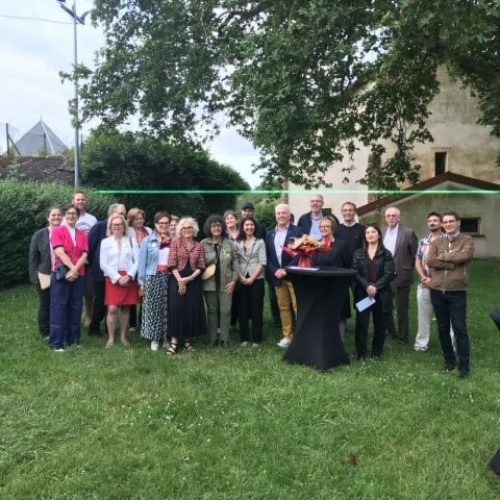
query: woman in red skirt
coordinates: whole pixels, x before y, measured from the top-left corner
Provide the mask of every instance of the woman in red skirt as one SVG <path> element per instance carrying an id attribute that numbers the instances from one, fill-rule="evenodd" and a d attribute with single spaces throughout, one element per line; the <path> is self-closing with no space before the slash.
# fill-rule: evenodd
<path id="1" fill-rule="evenodd" d="M 127 225 L 123 216 L 117 215 L 110 218 L 108 222 L 108 232 L 110 236 L 101 242 L 100 255 L 100 265 L 105 277 L 105 304 L 107 308 L 106 320 L 108 335 L 107 347 L 114 345 L 114 340 L 118 311 L 120 308 L 120 338 L 122 344 L 128 345 L 126 335 L 130 312 L 130 306 L 138 304 L 138 288 L 135 279 L 138 263 L 138 253 L 136 245 L 132 245 L 127 233 Z"/>

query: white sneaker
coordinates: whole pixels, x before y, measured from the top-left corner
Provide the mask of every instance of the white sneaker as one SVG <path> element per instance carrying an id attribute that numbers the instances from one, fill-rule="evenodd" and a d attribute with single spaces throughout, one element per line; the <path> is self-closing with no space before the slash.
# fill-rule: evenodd
<path id="1" fill-rule="evenodd" d="M 152 341 L 151 342 L 151 350 L 154 351 L 158 351 L 158 350 L 160 346 L 160 342 L 155 340 L 154 340 Z"/>
<path id="2" fill-rule="evenodd" d="M 256 342 L 252 343 L 252 347 L 255 348 L 261 347 L 260 346 L 260 344 L 258 343 L 254 343 Z"/>
<path id="3" fill-rule="evenodd" d="M 55 351 L 53 352 L 64 352 L 66 351 L 62 348 L 56 348 L 51 350 Z"/>
<path id="4" fill-rule="evenodd" d="M 244 342 L 241 342 L 241 347 L 247 347 L 249 344 L 250 343 L 246 341 L 242 341 Z"/>
<path id="5" fill-rule="evenodd" d="M 277 343 L 278 346 L 282 348 L 286 348 L 291 344 L 291 340 L 287 337 L 285 337 L 281 339 L 280 342 Z"/>

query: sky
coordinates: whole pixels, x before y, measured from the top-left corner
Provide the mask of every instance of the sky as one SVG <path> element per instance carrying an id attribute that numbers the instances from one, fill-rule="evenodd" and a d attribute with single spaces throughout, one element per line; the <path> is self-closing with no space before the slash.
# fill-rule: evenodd
<path id="1" fill-rule="evenodd" d="M 58 72 L 71 72 L 73 57 L 73 27 L 71 17 L 61 9 L 56 0 L 0 0 L 0 153 L 6 152 L 5 124 L 9 123 L 9 130 L 14 140 L 18 139 L 42 118 L 66 145 L 74 146 L 74 134 L 68 109 L 68 101 L 73 97 L 74 89 L 72 82 L 62 82 Z M 252 165 L 258 161 L 258 152 L 233 129 L 228 129 L 223 126 L 221 134 L 206 147 L 214 159 L 236 169 L 253 188 L 258 184 L 260 175 L 251 173 Z M 78 62 L 93 67 L 95 51 L 103 44 L 103 34 L 88 23 L 84 26 L 78 25 Z M 78 16 L 92 8 L 93 0 L 76 0 L 76 9 Z M 90 125 L 84 125 L 82 131 L 84 139 L 89 132 Z M 72 0 L 67 0 L 66 4 L 72 7 Z M 221 125 L 225 125 L 221 116 Z"/>

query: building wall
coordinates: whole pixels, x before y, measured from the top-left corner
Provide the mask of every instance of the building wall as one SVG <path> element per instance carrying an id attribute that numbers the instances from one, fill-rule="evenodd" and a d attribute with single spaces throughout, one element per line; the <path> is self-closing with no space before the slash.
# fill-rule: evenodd
<path id="1" fill-rule="evenodd" d="M 500 151 L 500 138 L 492 137 L 489 128 L 477 124 L 479 113 L 477 102 L 467 89 L 462 88 L 460 82 L 452 82 L 445 69 L 439 69 L 438 78 L 441 83 L 441 90 L 430 106 L 431 115 L 428 121 L 428 126 L 434 138 L 434 142 L 416 145 L 413 152 L 416 162 L 422 166 L 420 181 L 435 177 L 435 152 L 447 152 L 447 171 L 500 184 L 500 170 L 495 163 Z M 365 175 L 370 149 L 358 144 L 360 150 L 355 153 L 354 160 L 355 170 L 348 175 L 341 170 L 350 165 L 347 159 L 333 165 L 325 177 L 328 182 L 332 183 L 334 192 L 328 189 L 317 190 L 325 196 L 325 205 L 331 207 L 336 215 L 340 216 L 340 207 L 343 202 L 349 200 L 360 206 L 369 202 L 365 186 L 358 181 Z M 289 200 L 293 211 L 298 215 L 308 210 L 309 194 L 293 193 L 293 190 L 300 190 L 299 186 L 290 185 L 291 190 Z M 389 155 L 394 153 L 394 148 L 390 143 L 385 143 Z M 342 181 L 346 175 L 349 177 L 350 182 L 346 184 Z M 349 192 L 353 190 L 357 193 Z"/>
<path id="2" fill-rule="evenodd" d="M 500 257 L 500 231 L 498 231 L 498 222 L 500 214 L 500 196 L 496 194 L 473 194 L 467 195 L 433 194 L 433 191 L 444 189 L 451 186 L 457 189 L 467 189 L 467 186 L 459 185 L 455 183 L 443 183 L 442 185 L 429 189 L 425 193 L 411 196 L 395 202 L 390 206 L 397 206 L 401 212 L 401 223 L 413 229 L 419 238 L 426 233 L 426 216 L 431 211 L 443 212 L 449 210 L 454 210 L 463 218 L 480 218 L 480 235 L 474 236 L 475 246 L 475 258 Z M 362 222 L 376 222 L 383 225 L 383 210 L 376 211 L 363 215 Z"/>

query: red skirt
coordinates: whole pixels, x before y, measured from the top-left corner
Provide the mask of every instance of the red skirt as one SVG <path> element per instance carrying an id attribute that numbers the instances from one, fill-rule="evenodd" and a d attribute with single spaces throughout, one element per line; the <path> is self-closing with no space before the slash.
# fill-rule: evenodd
<path id="1" fill-rule="evenodd" d="M 109 277 L 105 277 L 105 305 L 123 306 L 134 305 L 138 304 L 138 288 L 137 283 L 134 279 L 129 281 L 126 286 L 122 286 L 117 283 L 114 285 Z M 118 273 L 123 276 L 127 274 L 123 270 Z"/>

